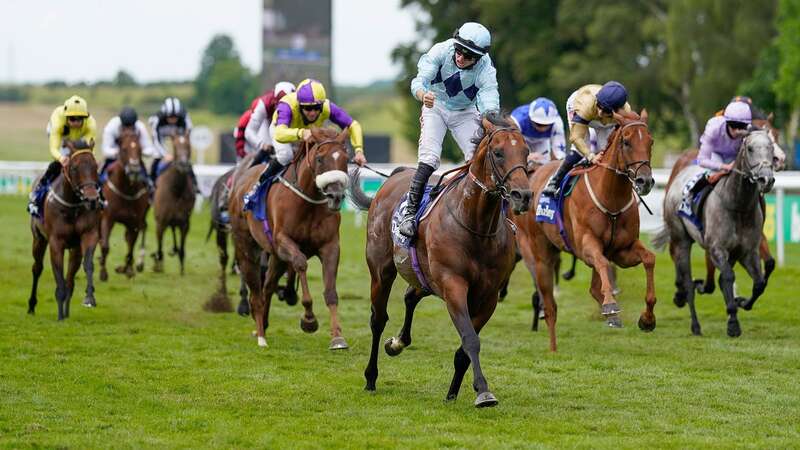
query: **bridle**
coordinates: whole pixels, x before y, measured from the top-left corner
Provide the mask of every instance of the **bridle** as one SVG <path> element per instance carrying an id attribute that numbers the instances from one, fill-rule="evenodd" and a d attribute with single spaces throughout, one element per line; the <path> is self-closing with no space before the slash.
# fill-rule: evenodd
<path id="1" fill-rule="evenodd" d="M 612 166 L 601 161 L 595 162 L 596 165 L 613 172 L 619 176 L 626 177 L 635 187 L 635 181 L 639 172 L 643 167 L 647 167 L 652 170 L 650 160 L 639 160 L 627 163 L 624 159 L 620 162 L 622 151 L 618 151 L 616 155 L 615 165 Z M 629 128 L 636 127 L 644 127 L 649 132 L 648 126 L 645 122 L 639 121 L 634 121 L 626 124 L 620 127 L 617 132 L 616 141 L 622 139 L 624 131 Z M 621 165 L 624 169 L 618 169 Z M 615 142 L 615 146 L 619 144 Z"/>
<path id="2" fill-rule="evenodd" d="M 471 167 L 467 170 L 472 181 L 486 193 L 490 195 L 498 195 L 506 201 L 511 197 L 506 183 L 513 172 L 519 170 L 526 172 L 526 164 L 517 164 L 507 171 L 505 175 L 501 175 L 496 162 L 493 151 L 487 148 L 488 157 L 492 171 L 491 176 L 492 180 L 495 185 L 494 188 L 490 188 L 482 182 L 472 173 Z M 520 133 L 515 127 L 497 127 L 485 138 L 487 147 L 490 144 L 495 135 L 501 132 L 516 133 Z"/>
<path id="3" fill-rule="evenodd" d="M 275 178 L 290 190 L 304 200 L 310 203 L 318 205 L 324 204 L 328 202 L 328 198 L 315 199 L 304 193 L 300 187 L 290 181 L 279 175 Z M 310 170 L 312 170 L 311 154 L 316 153 L 321 146 L 331 144 L 339 144 L 340 142 L 335 139 L 328 139 L 316 143 L 305 151 L 305 155 L 303 156 Z M 298 157 L 294 162 L 295 182 L 299 180 L 298 165 Z M 321 188 L 316 188 L 321 194 L 325 195 Z"/>
<path id="4" fill-rule="evenodd" d="M 737 167 L 732 168 L 732 172 L 739 174 L 752 184 L 757 184 L 758 177 L 757 172 L 766 167 L 772 168 L 772 162 L 763 160 L 754 165 L 750 165 L 746 152 L 746 148 L 748 144 L 748 139 L 755 133 L 762 132 L 767 134 L 767 136 L 770 140 L 770 145 L 774 145 L 768 130 L 764 129 L 759 129 L 752 131 L 745 136 L 740 147 L 739 152 L 741 161 L 736 164 L 741 165 L 745 167 L 745 170 L 738 169 Z"/>
<path id="5" fill-rule="evenodd" d="M 97 181 L 92 181 L 86 182 L 77 186 L 75 184 L 69 175 L 69 168 L 72 166 L 74 158 L 81 155 L 86 154 L 90 155 L 94 160 L 93 149 L 83 149 L 74 152 L 70 155 L 68 164 L 61 168 L 65 180 L 73 191 L 77 193 L 78 197 L 81 201 L 82 204 L 87 201 L 84 191 L 87 187 L 94 185 L 97 186 Z M 62 201 L 60 203 L 73 207 L 79 205 L 71 204 L 66 204 Z M 64 200 L 57 197 L 58 200 Z"/>

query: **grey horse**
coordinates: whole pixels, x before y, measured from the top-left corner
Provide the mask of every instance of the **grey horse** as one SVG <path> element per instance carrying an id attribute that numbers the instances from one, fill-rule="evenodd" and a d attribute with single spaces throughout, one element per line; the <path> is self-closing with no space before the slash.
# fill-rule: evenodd
<path id="1" fill-rule="evenodd" d="M 727 334 L 731 337 L 741 336 L 741 330 L 737 316 L 738 307 L 749 311 L 768 284 L 759 260 L 759 247 L 764 219 L 759 196 L 770 191 L 774 183 L 773 168 L 773 143 L 765 130 L 751 129 L 743 140 L 735 161 L 734 169 L 719 181 L 708 196 L 703 209 L 700 213 L 705 232 L 701 231 L 687 219 L 678 215 L 678 208 L 683 196 L 683 189 L 689 180 L 705 169 L 695 165 L 686 168 L 677 174 L 665 196 L 663 209 L 665 226 L 653 240 L 653 245 L 661 249 L 669 242 L 670 255 L 675 265 L 676 275 L 674 302 L 680 307 L 688 302 L 691 315 L 691 330 L 694 335 L 702 335 L 694 303 L 695 292 L 690 263 L 691 246 L 695 242 L 708 251 L 715 265 L 720 271 L 719 284 L 723 294 L 728 315 Z M 751 298 L 735 297 L 733 284 L 735 279 L 733 266 L 737 261 L 743 266 L 754 281 Z"/>

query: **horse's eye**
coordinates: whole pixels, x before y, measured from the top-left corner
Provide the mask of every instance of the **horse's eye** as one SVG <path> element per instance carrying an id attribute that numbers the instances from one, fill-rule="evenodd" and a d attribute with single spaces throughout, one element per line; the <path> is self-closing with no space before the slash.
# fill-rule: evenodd
<path id="1" fill-rule="evenodd" d="M 499 150 L 494 150 L 493 153 L 494 157 L 498 159 L 502 159 L 504 157 L 504 153 L 503 151 L 498 149 Z"/>
<path id="2" fill-rule="evenodd" d="M 317 164 L 322 164 L 323 160 L 323 157 L 321 156 L 317 156 L 316 159 Z"/>

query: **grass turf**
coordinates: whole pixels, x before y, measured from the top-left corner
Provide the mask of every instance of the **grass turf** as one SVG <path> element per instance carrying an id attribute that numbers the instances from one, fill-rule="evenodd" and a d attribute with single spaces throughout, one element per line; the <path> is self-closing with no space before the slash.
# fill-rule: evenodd
<path id="1" fill-rule="evenodd" d="M 388 358 L 381 348 L 377 393 L 363 392 L 363 372 L 369 353 L 369 278 L 363 255 L 364 228 L 356 228 L 351 214 L 343 217 L 343 249 L 338 281 L 342 327 L 352 349 L 335 353 L 327 351 L 329 317 L 322 298 L 319 264 L 314 260 L 308 272 L 321 329 L 311 336 L 299 330 L 300 305 L 292 307 L 273 299 L 267 350 L 256 347 L 251 318 L 203 312 L 202 305 L 216 288 L 217 258 L 213 243 L 204 243 L 208 214 L 195 214 L 187 251 L 187 274 L 180 278 L 176 258 L 167 259 L 165 274 L 154 274 L 149 259 L 146 271 L 130 281 L 112 271 L 122 260 L 122 230 L 116 226 L 110 259 L 110 282 L 97 284 L 98 309 L 88 310 L 80 306 L 85 277 L 80 272 L 70 320 L 57 323 L 53 279 L 48 257 L 39 290 L 37 315 L 25 315 L 30 284 L 30 235 L 22 197 L 0 197 L 3 239 L 0 251 L 0 410 L 0 447 L 25 448 L 52 447 L 170 447 L 283 448 L 384 447 L 427 448 L 636 447 L 789 448 L 800 443 L 800 353 L 796 282 L 800 274 L 800 246 L 788 246 L 788 267 L 777 269 L 766 292 L 753 311 L 739 313 L 744 335 L 736 340 L 725 336 L 726 316 L 719 291 L 697 301 L 704 337 L 690 336 L 688 311 L 672 305 L 673 268 L 666 254 L 657 255 L 658 328 L 652 334 L 641 333 L 635 324 L 643 305 L 644 273 L 641 267 L 619 272 L 625 329 L 606 330 L 587 291 L 590 272 L 580 265 L 575 281 L 562 282 L 558 323 L 559 353 L 547 352 L 546 331 L 529 332 L 531 279 L 521 264 L 515 272 L 508 297 L 482 332 L 482 364 L 490 386 L 501 402 L 495 409 L 475 410 L 469 370 L 457 402 L 443 402 L 452 374 L 452 355 L 459 342 L 442 302 L 430 297 L 420 304 L 415 320 L 413 345 L 397 358 Z M 397 281 L 390 302 L 390 320 L 383 339 L 397 332 L 402 321 L 404 281 Z M 750 284 L 739 270 L 739 291 L 748 293 Z M 152 217 L 147 249 L 154 249 Z M 695 257 L 695 273 L 699 273 L 701 259 Z M 237 279 L 229 277 L 231 295 Z"/>

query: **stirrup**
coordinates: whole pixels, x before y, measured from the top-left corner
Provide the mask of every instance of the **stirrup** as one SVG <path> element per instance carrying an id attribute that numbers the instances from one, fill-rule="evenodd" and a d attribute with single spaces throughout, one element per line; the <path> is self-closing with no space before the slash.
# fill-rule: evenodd
<path id="1" fill-rule="evenodd" d="M 398 229 L 402 235 L 408 238 L 413 238 L 417 232 L 417 228 L 415 224 L 415 214 L 410 216 L 406 216 L 401 220 L 399 226 L 398 224 Z M 411 233 L 407 234 L 403 232 L 406 224 L 410 224 Z"/>

